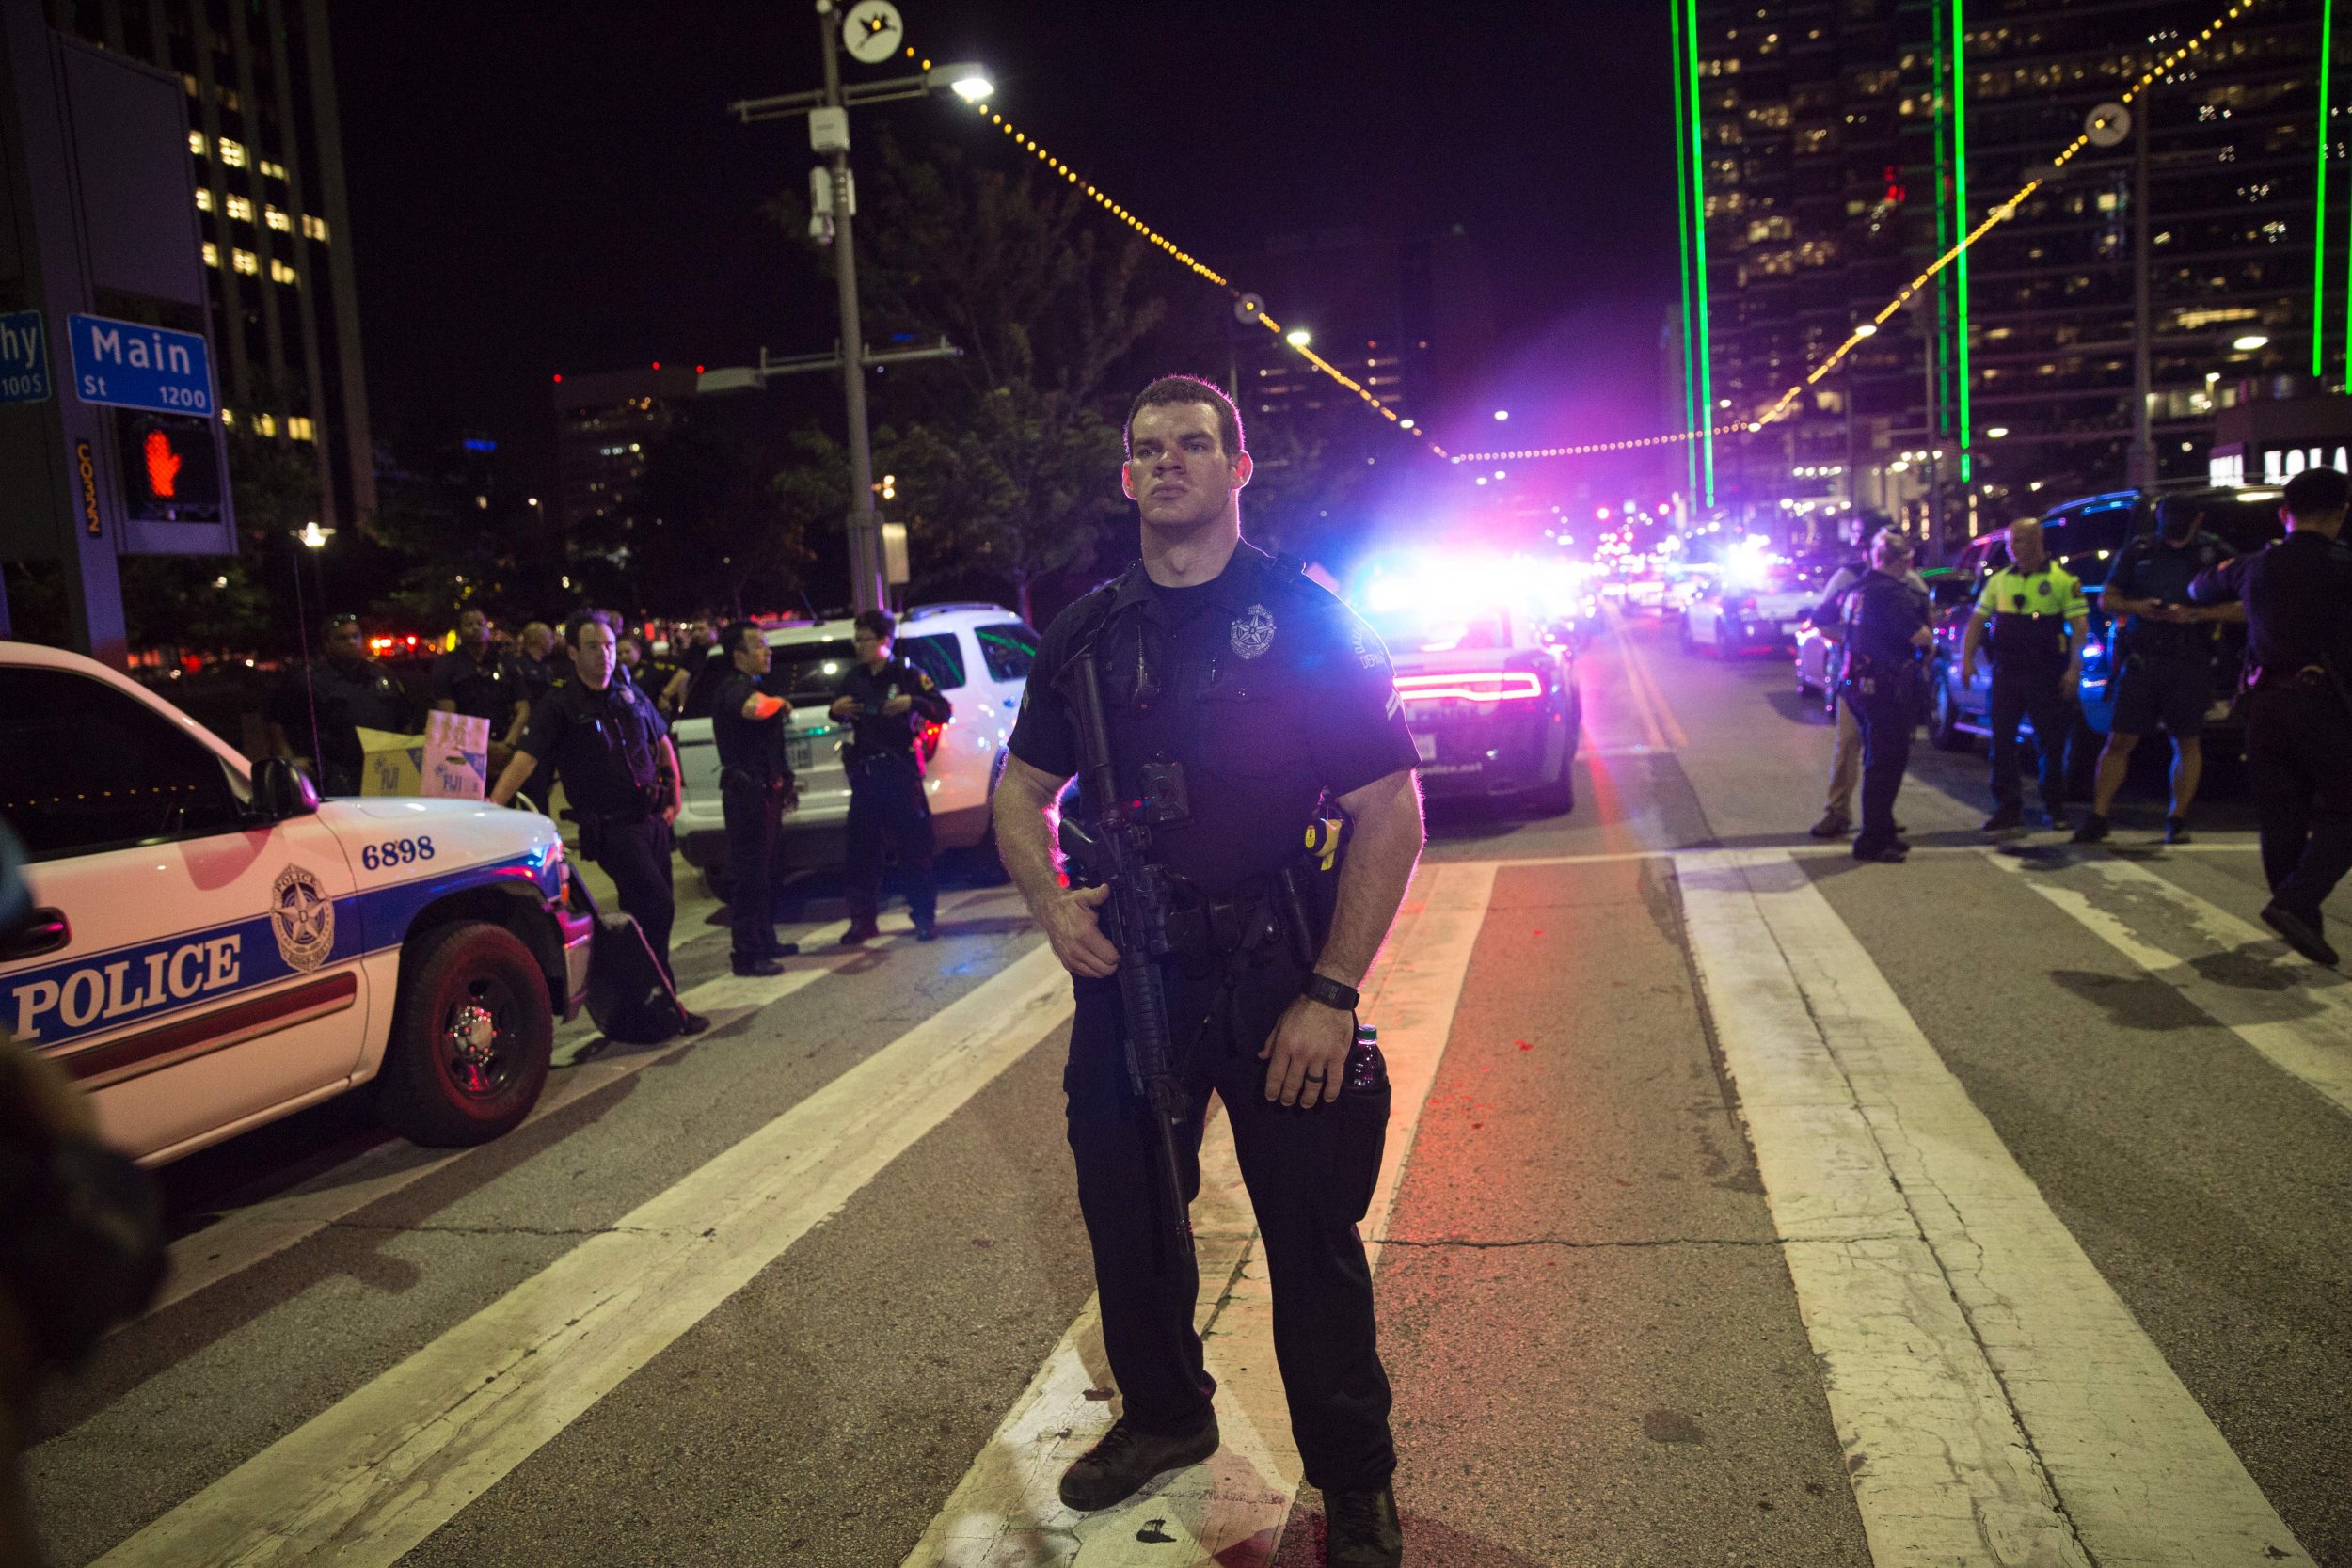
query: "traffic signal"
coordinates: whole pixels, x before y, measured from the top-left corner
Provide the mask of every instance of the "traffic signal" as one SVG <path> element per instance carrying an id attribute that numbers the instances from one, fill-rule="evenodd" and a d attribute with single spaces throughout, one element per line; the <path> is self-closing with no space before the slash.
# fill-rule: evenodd
<path id="1" fill-rule="evenodd" d="M 172 522 L 218 522 L 222 515 L 222 482 L 211 420 L 190 417 L 125 413 L 119 424 L 126 515 L 133 520 Z"/>

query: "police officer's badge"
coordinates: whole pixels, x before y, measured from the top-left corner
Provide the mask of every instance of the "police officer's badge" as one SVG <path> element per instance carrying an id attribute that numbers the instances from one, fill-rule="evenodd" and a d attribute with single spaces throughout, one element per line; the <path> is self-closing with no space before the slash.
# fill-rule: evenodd
<path id="1" fill-rule="evenodd" d="M 1263 604 L 1253 604 L 1230 626 L 1230 642 L 1234 653 L 1245 660 L 1257 658 L 1269 650 L 1276 635 L 1276 623 L 1270 611 Z"/>
<path id="2" fill-rule="evenodd" d="M 290 865 L 279 874 L 273 885 L 270 912 L 274 933 L 282 960 L 292 969 L 307 974 L 326 962 L 334 948 L 335 920 L 334 903 L 312 874 L 299 866 Z"/>

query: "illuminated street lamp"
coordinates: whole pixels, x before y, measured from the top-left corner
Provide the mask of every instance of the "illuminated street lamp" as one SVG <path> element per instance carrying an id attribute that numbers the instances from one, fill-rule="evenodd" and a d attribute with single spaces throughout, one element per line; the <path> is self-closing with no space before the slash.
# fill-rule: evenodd
<path id="1" fill-rule="evenodd" d="M 2250 352 L 2258 350 L 2267 345 L 2270 340 L 2266 335 L 2259 333 L 2251 333 L 2236 337 L 2232 343 L 2233 349 L 2239 352 Z"/>
<path id="2" fill-rule="evenodd" d="M 886 593 L 883 547 L 876 499 L 864 376 L 865 364 L 852 231 L 854 195 L 848 168 L 850 107 L 948 91 L 965 103 L 978 103 L 993 93 L 993 81 L 981 67 L 969 61 L 930 66 L 913 75 L 843 86 L 839 64 L 843 52 L 861 64 L 880 65 L 900 52 L 904 24 L 891 0 L 857 0 L 846 8 L 835 0 L 816 0 L 825 86 L 818 90 L 734 103 L 728 109 L 742 122 L 806 116 L 812 149 L 829 163 L 813 173 L 812 228 L 834 244 L 850 472 L 848 532 L 853 604 L 858 610 L 882 608 Z"/>
<path id="3" fill-rule="evenodd" d="M 1301 327 L 1290 329 L 1285 335 L 1286 341 L 1295 347 L 1304 348 L 1311 342 L 1311 336 L 1308 329 Z"/>

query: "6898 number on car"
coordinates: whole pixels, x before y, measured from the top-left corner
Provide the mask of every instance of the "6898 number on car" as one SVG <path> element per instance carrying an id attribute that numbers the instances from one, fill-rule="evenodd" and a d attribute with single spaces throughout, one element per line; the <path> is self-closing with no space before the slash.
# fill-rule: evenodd
<path id="1" fill-rule="evenodd" d="M 363 846 L 360 856 L 362 868 L 368 871 L 376 871 L 434 860 L 436 851 L 430 835 Z"/>

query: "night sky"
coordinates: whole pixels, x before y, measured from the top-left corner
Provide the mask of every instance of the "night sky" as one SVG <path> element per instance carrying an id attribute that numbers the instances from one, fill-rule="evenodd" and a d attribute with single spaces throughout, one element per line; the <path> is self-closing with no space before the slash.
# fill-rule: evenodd
<path id="1" fill-rule="evenodd" d="M 1655 335 L 1675 291 L 1672 129 L 1663 12 L 1652 0 L 1579 0 L 1550 5 L 1096 4 L 903 0 L 909 42 L 933 59 L 974 58 L 993 68 L 1001 109 L 1176 243 L 1209 257 L 1254 249 L 1267 234 L 1344 227 L 1414 233 L 1460 224 L 1480 242 L 1494 285 L 1501 344 L 1492 392 L 1516 409 L 1509 444 L 1612 437 L 1659 429 Z M 476 4 L 404 0 L 332 11 L 368 378 L 379 431 L 452 423 L 499 437 L 533 484 L 550 483 L 549 375 L 665 361 L 723 363 L 831 345 L 833 301 L 756 211 L 771 193 L 804 187 L 811 160 L 802 121 L 739 126 L 723 113 L 728 101 L 819 84 L 814 9 L 805 4 Z M 858 112 L 864 146 L 885 117 L 911 147 L 952 141 L 1009 167 L 1014 150 L 984 119 L 950 103 L 916 101 Z M 1168 263 L 1160 285 L 1169 293 L 1208 287 Z"/>

